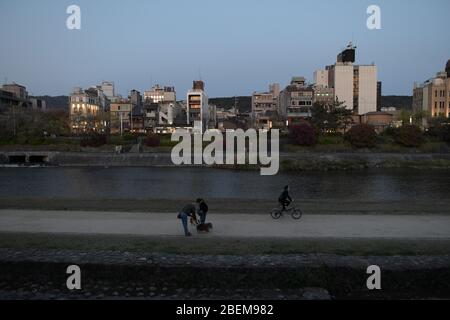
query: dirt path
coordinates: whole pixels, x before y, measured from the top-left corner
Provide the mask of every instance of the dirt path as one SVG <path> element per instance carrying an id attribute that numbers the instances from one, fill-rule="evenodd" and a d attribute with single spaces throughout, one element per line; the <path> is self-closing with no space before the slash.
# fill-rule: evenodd
<path id="1" fill-rule="evenodd" d="M 215 227 L 213 233 L 206 237 L 246 237 L 263 238 L 267 237 L 298 238 L 378 238 L 413 239 L 450 239 L 450 216 L 432 215 L 428 216 L 418 215 L 305 215 L 299 222 L 287 216 L 278 221 L 273 221 L 269 215 L 247 214 L 214 214 L 209 217 Z M 176 219 L 176 214 L 158 213 L 63 211 L 0 210 L 0 232 L 70 233 L 87 234 L 168 236 L 178 236 L 183 233 L 180 221 Z"/>

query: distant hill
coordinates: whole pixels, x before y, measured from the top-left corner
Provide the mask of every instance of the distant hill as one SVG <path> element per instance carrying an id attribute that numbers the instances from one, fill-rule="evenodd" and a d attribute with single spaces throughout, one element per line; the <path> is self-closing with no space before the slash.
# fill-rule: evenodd
<path id="1" fill-rule="evenodd" d="M 394 107 L 398 109 L 405 109 L 412 110 L 412 106 L 413 98 L 412 96 L 397 96 L 393 95 L 391 96 L 382 96 L 381 102 L 381 106 L 384 107 Z"/>
<path id="2" fill-rule="evenodd" d="M 68 109 L 69 97 L 67 96 L 54 96 L 54 97 L 45 95 L 47 96 L 41 96 L 35 97 L 46 101 L 47 109 L 60 110 L 66 110 Z"/>
<path id="3" fill-rule="evenodd" d="M 250 112 L 251 110 L 251 101 L 252 97 L 250 96 L 241 96 L 237 97 L 228 97 L 214 98 L 210 98 L 209 101 L 210 103 L 226 109 L 230 109 L 234 107 L 236 101 L 236 106 L 237 106 L 240 112 Z"/>

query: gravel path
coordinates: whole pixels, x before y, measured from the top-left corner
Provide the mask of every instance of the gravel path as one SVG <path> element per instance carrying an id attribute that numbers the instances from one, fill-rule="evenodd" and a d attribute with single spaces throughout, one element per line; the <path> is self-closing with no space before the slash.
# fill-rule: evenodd
<path id="1" fill-rule="evenodd" d="M 272 220 L 269 214 L 264 215 L 252 214 L 236 214 L 231 216 L 226 214 L 215 214 L 208 216 L 214 224 L 214 232 L 206 237 L 249 237 L 253 238 L 264 237 L 301 238 L 378 238 L 413 239 L 450 239 L 450 216 L 436 215 L 306 215 L 299 221 L 294 220 L 288 215 L 277 221 Z M 20 210 L 0 210 L 0 232 L 29 232 L 94 234 L 166 236 L 179 236 L 182 232 L 180 220 L 176 220 L 176 214 L 163 213 L 101 212 L 77 211 L 42 211 Z"/>

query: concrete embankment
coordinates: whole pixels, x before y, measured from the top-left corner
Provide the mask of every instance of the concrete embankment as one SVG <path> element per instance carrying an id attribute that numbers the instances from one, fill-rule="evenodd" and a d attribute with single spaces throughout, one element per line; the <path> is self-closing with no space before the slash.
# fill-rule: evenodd
<path id="1" fill-rule="evenodd" d="M 442 153 L 383 153 L 361 152 L 351 152 L 347 153 L 281 153 L 280 158 L 280 165 L 282 170 L 354 170 L 370 168 L 403 168 L 432 169 L 450 169 L 450 154 Z M 156 166 L 174 166 L 170 153 L 131 153 L 121 154 L 94 152 L 35 152 L 6 152 L 0 153 L 0 165 L 26 165 L 33 164 L 67 166 L 99 166 L 103 167 L 116 166 L 133 166 L 137 167 Z M 237 169 L 252 169 L 254 166 L 233 166 Z"/>
<path id="2" fill-rule="evenodd" d="M 373 256 L 369 257 L 324 255 L 259 255 L 237 256 L 180 255 L 145 253 L 113 252 L 85 252 L 66 250 L 20 250 L 0 249 L 0 291 L 12 292 L 31 290 L 35 295 L 50 292 L 56 297 L 69 292 L 65 286 L 67 265 L 77 264 L 83 272 L 83 290 L 77 293 L 80 297 L 101 299 L 110 296 L 129 297 L 177 299 L 199 299 L 204 292 L 208 296 L 212 293 L 231 292 L 239 294 L 244 289 L 253 289 L 261 295 L 266 290 L 272 290 L 279 295 L 270 298 L 281 299 L 296 291 L 305 294 L 303 288 L 313 287 L 322 288 L 333 298 L 372 298 L 376 299 L 397 298 L 448 298 L 450 294 L 450 261 L 448 256 L 427 257 L 423 256 L 409 257 L 399 257 Z M 378 265 L 382 271 L 382 290 L 369 291 L 366 286 L 367 268 L 371 265 Z M 262 297 L 252 296 L 253 300 Z M 233 296 L 223 296 L 229 299 Z"/>

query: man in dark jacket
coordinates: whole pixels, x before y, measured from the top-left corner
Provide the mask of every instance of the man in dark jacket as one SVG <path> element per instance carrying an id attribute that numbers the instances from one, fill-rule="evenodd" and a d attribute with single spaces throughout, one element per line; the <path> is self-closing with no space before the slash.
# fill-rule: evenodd
<path id="1" fill-rule="evenodd" d="M 283 209 L 283 211 L 286 211 L 286 207 L 288 207 L 291 203 L 293 201 L 289 193 L 289 187 L 287 184 L 284 189 L 278 200 L 281 205 L 282 205 Z"/>
<path id="2" fill-rule="evenodd" d="M 209 209 L 206 203 L 203 199 L 197 199 L 196 202 L 198 206 L 198 214 L 200 218 L 200 222 L 202 225 L 205 224 L 206 220 L 206 216 L 208 212 Z"/>
<path id="3" fill-rule="evenodd" d="M 196 209 L 194 204 L 187 204 L 187 205 L 183 207 L 183 208 L 178 215 L 177 218 L 182 220 L 182 225 L 184 229 L 185 235 L 185 236 L 189 236 L 193 235 L 189 232 L 188 227 L 188 217 L 196 221 Z"/>

